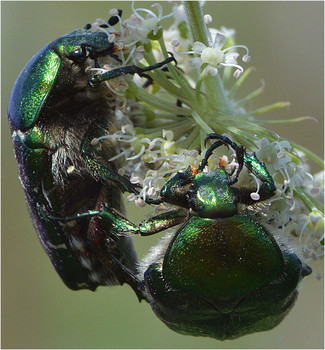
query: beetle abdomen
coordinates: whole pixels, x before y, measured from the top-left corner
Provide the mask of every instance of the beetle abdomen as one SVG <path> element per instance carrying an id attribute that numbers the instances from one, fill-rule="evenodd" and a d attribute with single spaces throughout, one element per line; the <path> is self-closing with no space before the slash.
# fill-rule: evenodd
<path id="1" fill-rule="evenodd" d="M 241 297 L 265 285 L 269 282 L 279 277 L 283 270 L 283 261 L 282 254 L 273 237 L 258 223 L 247 214 L 243 213 L 223 219 L 206 219 L 193 216 L 185 223 L 175 236 L 166 253 L 163 268 L 163 275 L 169 285 L 176 289 L 187 291 L 208 298 L 221 296 L 225 299 L 235 295 Z"/>

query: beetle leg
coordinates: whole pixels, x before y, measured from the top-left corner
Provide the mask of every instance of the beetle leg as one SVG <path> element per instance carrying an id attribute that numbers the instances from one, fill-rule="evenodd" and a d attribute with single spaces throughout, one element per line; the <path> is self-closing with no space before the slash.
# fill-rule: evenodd
<path id="1" fill-rule="evenodd" d="M 150 71 L 161 67 L 173 61 L 176 62 L 176 61 L 173 55 L 161 62 L 159 62 L 151 66 L 145 67 L 143 68 L 133 65 L 121 67 L 106 72 L 102 74 L 97 74 L 88 80 L 88 84 L 93 87 L 98 85 L 103 82 L 123 75 L 132 74 L 136 74 L 143 75 L 144 72 Z"/>
<path id="2" fill-rule="evenodd" d="M 222 145 L 229 146 L 236 152 L 236 158 L 238 165 L 236 172 L 229 185 L 236 183 L 238 181 L 238 177 L 244 165 L 245 165 L 250 172 L 258 178 L 262 183 L 259 189 L 260 201 L 267 199 L 273 196 L 276 189 L 273 178 L 269 173 L 264 163 L 258 160 L 255 153 L 247 154 L 243 146 L 238 146 L 235 142 L 231 141 L 228 137 L 222 135 L 211 133 L 205 138 L 205 143 L 211 139 L 217 139 L 217 141 L 207 150 L 206 155 L 201 164 L 199 168 L 201 171 L 205 167 L 208 159 L 216 148 Z M 251 187 L 241 188 L 242 196 L 242 201 L 246 204 L 251 204 L 257 201 L 251 199 L 250 195 L 255 189 Z"/>
<path id="3" fill-rule="evenodd" d="M 146 236 L 154 234 L 162 231 L 182 223 L 186 221 L 188 217 L 187 211 L 182 209 L 175 209 L 155 216 L 147 220 L 142 221 L 139 225 L 139 232 L 142 236 Z"/>
<path id="4" fill-rule="evenodd" d="M 110 169 L 98 161 L 94 159 L 90 156 L 86 154 L 84 154 L 88 164 L 94 169 L 96 169 L 96 172 L 100 175 L 102 179 L 111 181 L 123 192 L 127 191 L 126 192 L 138 194 L 139 193 L 137 184 L 133 184 L 125 177 Z"/>
<path id="5" fill-rule="evenodd" d="M 249 155 L 245 151 L 244 156 L 244 163 L 247 168 L 261 183 L 259 188 L 258 193 L 260 197 L 258 201 L 262 201 L 272 197 L 274 195 L 276 188 L 274 181 L 272 177 L 268 171 L 264 163 L 258 160 L 256 156 L 255 152 Z M 246 204 L 252 204 L 256 202 L 256 200 L 252 200 L 250 196 L 252 192 L 256 191 L 256 188 L 248 188 L 250 187 L 241 189 L 242 197 L 242 201 Z"/>
<path id="6" fill-rule="evenodd" d="M 205 139 L 205 144 L 206 144 L 208 140 L 215 139 L 220 140 L 220 142 L 219 146 L 224 145 L 228 147 L 229 149 L 228 145 L 229 146 L 234 150 L 237 151 L 238 147 L 236 143 L 230 140 L 228 137 L 214 133 L 210 133 Z"/>
<path id="7" fill-rule="evenodd" d="M 203 160 L 199 168 L 199 170 L 203 170 L 206 165 L 209 158 L 212 154 L 215 149 L 223 145 L 225 145 L 229 150 L 229 145 L 236 153 L 236 158 L 239 165 L 237 169 L 236 175 L 234 177 L 230 185 L 236 182 L 239 174 L 241 172 L 243 165 L 243 156 L 244 150 L 243 146 L 238 146 L 235 142 L 231 141 L 228 137 L 214 133 L 211 133 L 206 137 L 204 142 L 206 146 L 207 141 L 211 139 L 215 139 L 219 140 L 215 142 L 206 152 L 205 158 Z"/>
<path id="8" fill-rule="evenodd" d="M 125 177 L 119 174 L 107 165 L 103 163 L 96 159 L 98 157 L 98 153 L 95 148 L 91 145 L 91 141 L 94 137 L 93 132 L 90 131 L 85 138 L 82 145 L 81 150 L 83 156 L 89 166 L 104 180 L 108 180 L 113 182 L 122 192 L 126 192 L 138 194 L 139 193 L 137 184 L 133 184 Z"/>
<path id="9" fill-rule="evenodd" d="M 130 271 L 119 261 L 115 258 L 112 255 L 111 257 L 114 263 L 117 267 L 118 268 L 117 275 L 121 281 L 124 281 L 120 284 L 126 283 L 133 289 L 136 294 L 138 298 L 139 302 L 141 302 L 141 300 L 146 299 L 143 293 L 143 290 L 142 281 L 139 279 Z"/>
<path id="10" fill-rule="evenodd" d="M 99 284 L 104 285 L 108 275 L 114 275 L 121 285 L 125 283 L 129 284 L 132 288 L 140 301 L 144 298 L 142 291 L 141 282 L 123 263 L 114 256 L 114 252 L 118 241 L 118 236 L 123 236 L 132 233 L 139 234 L 139 228 L 124 217 L 111 207 L 106 204 L 102 210 L 96 210 L 65 217 L 47 216 L 47 219 L 62 222 L 66 222 L 78 220 L 85 218 L 90 218 L 87 234 L 87 240 L 89 245 L 96 253 L 96 265 L 90 267 L 90 273 L 97 277 Z M 81 251 L 80 256 L 81 262 L 85 259 L 91 260 L 89 256 L 89 251 L 84 258 Z M 104 237 L 100 236 L 104 232 Z"/>
<path id="11" fill-rule="evenodd" d="M 244 162 L 245 150 L 243 146 L 238 146 L 236 150 L 236 158 L 238 165 L 238 167 L 233 178 L 232 179 L 229 183 L 230 186 L 238 181 L 238 177 L 243 168 Z"/>
<path id="12" fill-rule="evenodd" d="M 199 171 L 202 171 L 204 169 L 208 162 L 208 160 L 212 154 L 215 149 L 222 145 L 223 145 L 222 141 L 217 141 L 208 149 L 207 150 L 205 156 L 200 165 L 198 168 Z M 205 139 L 205 144 L 207 140 L 208 139 Z"/>
<path id="13" fill-rule="evenodd" d="M 80 213 L 73 216 L 62 217 L 50 216 L 48 217 L 53 220 L 64 221 L 71 221 L 80 219 L 86 217 L 91 217 L 98 216 L 102 218 L 103 222 L 105 222 L 107 228 L 109 228 L 113 232 L 118 235 L 123 235 L 129 233 L 139 233 L 139 230 L 137 226 L 128 220 L 114 209 L 106 204 L 102 210 L 91 210 L 85 213 Z"/>

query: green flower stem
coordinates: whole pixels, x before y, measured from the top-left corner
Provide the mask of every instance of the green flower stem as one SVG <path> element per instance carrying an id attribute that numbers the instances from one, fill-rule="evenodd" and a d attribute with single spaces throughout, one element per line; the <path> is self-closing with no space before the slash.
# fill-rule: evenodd
<path id="1" fill-rule="evenodd" d="M 185 10 L 187 21 L 188 26 L 193 42 L 199 41 L 203 43 L 208 47 L 208 42 L 207 29 L 203 19 L 203 15 L 200 3 L 199 1 L 183 1 L 183 3 Z M 233 110 L 230 105 L 229 100 L 227 99 L 222 81 L 219 75 L 215 77 L 208 77 L 205 82 L 206 89 L 205 93 L 206 93 L 210 102 L 214 105 L 213 108 L 217 110 L 222 114 L 228 114 L 233 115 L 235 114 Z"/>
<path id="2" fill-rule="evenodd" d="M 154 118 L 155 122 L 157 121 L 161 121 L 166 120 L 175 121 L 175 115 L 173 114 L 156 113 Z"/>
<path id="3" fill-rule="evenodd" d="M 197 125 L 199 125 L 202 130 L 203 132 L 204 130 L 205 135 L 209 134 L 214 132 L 212 128 L 206 123 L 205 122 L 197 113 L 193 112 L 192 114 L 193 118 Z"/>
<path id="4" fill-rule="evenodd" d="M 200 137 L 201 135 L 201 131 L 199 127 L 195 127 L 193 131 L 194 137 L 192 142 L 189 146 L 189 149 L 193 149 L 200 150 L 201 141 Z"/>
<path id="5" fill-rule="evenodd" d="M 272 120 L 254 120 L 254 124 L 255 123 L 259 125 L 268 124 L 281 124 L 294 123 L 303 121 L 308 120 L 316 120 L 312 117 L 306 116 L 301 116 L 303 117 L 299 117 L 290 119 Z"/>
<path id="6" fill-rule="evenodd" d="M 170 81 L 171 80 L 166 77 L 166 74 L 158 69 L 157 70 L 151 71 L 150 74 L 157 83 L 172 94 L 173 95 L 178 97 L 182 95 L 182 89 L 177 87 L 177 86 Z M 144 52 L 144 58 L 145 58 L 149 65 L 153 65 L 157 63 L 152 52 L 148 53 Z M 167 66 L 170 68 L 171 65 Z"/>
<path id="7" fill-rule="evenodd" d="M 262 93 L 264 90 L 264 85 L 261 86 L 261 87 L 255 90 L 244 98 L 236 102 L 236 107 L 243 106 L 248 102 L 262 94 Z"/>
<path id="8" fill-rule="evenodd" d="M 170 73 L 176 82 L 180 86 L 178 87 L 173 83 L 171 79 L 168 79 L 164 73 L 158 70 L 151 72 L 153 79 L 162 87 L 166 90 L 172 95 L 182 100 L 188 107 L 193 109 L 192 103 L 194 102 L 194 95 L 193 90 L 188 83 L 186 79 L 182 78 L 182 73 L 176 70 L 174 66 L 170 64 L 168 67 Z M 144 53 L 144 57 L 150 66 L 156 63 L 156 61 L 152 51 Z M 165 52 L 165 57 L 169 56 L 168 55 L 163 39 L 161 38 L 159 41 L 163 52 Z"/>
<path id="9" fill-rule="evenodd" d="M 241 77 L 235 82 L 229 93 L 228 97 L 230 98 L 234 97 L 236 93 L 240 87 L 246 80 L 254 69 L 253 67 L 249 67 L 249 68 L 245 70 Z"/>
<path id="10" fill-rule="evenodd" d="M 285 108 L 290 106 L 290 102 L 277 102 L 277 103 L 259 108 L 249 112 L 249 115 L 255 115 L 267 113 L 267 112 L 272 111 L 276 109 Z"/>
<path id="11" fill-rule="evenodd" d="M 199 1 L 183 1 L 183 3 L 185 10 L 188 27 L 192 38 L 193 42 L 199 41 L 208 46 L 207 28 L 203 20 L 203 15 L 201 6 Z"/>
<path id="12" fill-rule="evenodd" d="M 187 109 L 174 105 L 169 101 L 158 98 L 152 94 L 148 93 L 146 90 L 142 89 L 138 89 L 137 92 L 137 98 L 138 98 L 143 102 L 148 104 L 149 106 L 154 107 L 161 110 L 166 112 L 173 113 L 176 115 L 182 115 L 187 113 L 188 111 Z"/>

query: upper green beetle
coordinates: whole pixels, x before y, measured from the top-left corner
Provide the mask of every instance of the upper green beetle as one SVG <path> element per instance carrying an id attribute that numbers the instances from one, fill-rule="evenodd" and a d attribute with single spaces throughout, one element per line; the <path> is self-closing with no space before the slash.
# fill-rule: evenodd
<path id="1" fill-rule="evenodd" d="M 122 191 L 137 192 L 128 179 L 118 174 L 116 163 L 108 160 L 116 155 L 115 144 L 110 140 L 104 140 L 98 148 L 91 143 L 93 139 L 101 137 L 109 131 L 114 132 L 115 113 L 117 106 L 114 94 L 101 82 L 121 75 L 147 72 L 174 60 L 172 56 L 155 65 L 142 68 L 131 66 L 119 66 L 118 50 L 105 33 L 83 29 L 74 31 L 55 40 L 47 45 L 29 61 L 15 82 L 8 105 L 8 117 L 22 184 L 33 221 L 42 245 L 65 284 L 73 290 L 86 289 L 95 290 L 98 285 L 110 285 L 128 283 L 141 300 L 142 296 L 138 288 L 139 280 L 135 277 L 137 257 L 130 238 L 116 235 L 111 229 L 111 222 L 104 222 L 101 217 L 112 208 L 120 212 L 124 210 Z M 105 63 L 113 63 L 119 67 L 102 74 L 94 75 L 92 68 L 102 68 Z M 88 213 L 99 210 L 103 213 L 93 216 Z"/>
<path id="2" fill-rule="evenodd" d="M 207 336 L 221 340 L 237 338 L 249 333 L 268 330 L 278 325 L 293 306 L 298 294 L 296 288 L 300 280 L 311 273 L 311 268 L 302 263 L 296 255 L 277 242 L 268 230 L 247 210 L 239 210 L 239 204 L 248 206 L 273 196 L 275 191 L 274 182 L 264 164 L 260 162 L 254 154 L 247 154 L 242 146 L 238 146 L 226 137 L 211 133 L 207 138 L 217 140 L 207 151 L 205 158 L 198 169 L 191 167 L 184 172 L 177 173 L 161 190 L 161 199 L 151 202 L 156 204 L 164 202 L 176 205 L 180 208 L 156 216 L 141 223 L 139 229 L 141 235 L 149 235 L 183 223 L 176 233 L 156 247 L 146 259 L 143 267 L 145 288 L 148 300 L 157 316 L 170 328 L 180 333 L 197 336 Z M 235 173 L 229 174 L 222 167 L 207 174 L 203 170 L 213 150 L 222 145 L 233 148 L 239 165 Z M 259 200 L 251 198 L 251 193 L 256 191 L 256 186 L 234 186 L 244 165 L 260 181 Z"/>

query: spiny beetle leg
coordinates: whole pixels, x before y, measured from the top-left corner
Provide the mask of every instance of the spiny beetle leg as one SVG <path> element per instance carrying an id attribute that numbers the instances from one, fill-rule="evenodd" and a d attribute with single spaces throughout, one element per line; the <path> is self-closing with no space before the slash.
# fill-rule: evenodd
<path id="1" fill-rule="evenodd" d="M 150 71 L 161 67 L 173 61 L 177 63 L 173 55 L 169 57 L 163 61 L 155 64 L 154 65 L 142 68 L 134 65 L 126 66 L 114 69 L 110 71 L 106 72 L 102 74 L 97 74 L 88 80 L 89 85 L 94 87 L 105 81 L 121 76 L 128 74 L 136 74 L 143 75 L 144 72 Z"/>
<path id="2" fill-rule="evenodd" d="M 246 153 L 245 149 L 242 145 L 238 146 L 235 142 L 231 141 L 228 137 L 217 134 L 212 133 L 207 136 L 205 143 L 210 139 L 218 139 L 208 150 L 205 157 L 200 166 L 201 171 L 206 164 L 208 159 L 216 148 L 222 145 L 230 146 L 236 153 L 236 160 L 238 164 L 238 167 L 234 176 L 229 184 L 230 186 L 238 181 L 238 177 L 244 165 L 246 166 L 248 170 L 254 174 L 262 183 L 259 189 L 260 200 L 264 200 L 269 198 L 273 196 L 276 189 L 273 178 L 269 173 L 264 163 L 258 160 L 255 153 L 249 154 Z M 251 188 L 247 188 L 246 194 L 242 193 L 244 198 L 244 202 L 247 204 L 251 203 L 250 193 L 254 190 Z"/>
<path id="3" fill-rule="evenodd" d="M 118 268 L 118 276 L 122 282 L 121 284 L 127 283 L 134 291 L 138 298 L 139 302 L 141 302 L 141 300 L 146 299 L 143 293 L 143 284 L 141 280 L 139 279 L 122 264 L 114 257 L 112 255 L 111 257 L 114 263 Z"/>
<path id="4" fill-rule="evenodd" d="M 65 222 L 76 220 L 79 220 L 86 217 L 92 217 L 96 216 L 100 217 L 105 225 L 106 229 L 112 232 L 117 235 L 132 234 L 138 234 L 139 232 L 138 227 L 124 217 L 111 207 L 107 205 L 101 210 L 91 210 L 87 212 L 83 213 L 79 213 L 72 216 L 60 217 L 53 215 L 47 215 L 42 211 L 42 215 L 47 217 L 48 219 L 53 220 Z"/>
<path id="5" fill-rule="evenodd" d="M 115 171 L 109 168 L 95 159 L 93 153 L 87 151 L 84 149 L 82 149 L 83 155 L 87 162 L 89 166 L 95 170 L 100 175 L 103 180 L 107 180 L 111 181 L 123 192 L 127 192 L 136 194 L 140 193 L 138 192 L 139 184 L 133 184 L 125 177 L 119 174 Z"/>
<path id="6" fill-rule="evenodd" d="M 107 236 L 108 242 L 112 239 L 114 233 L 116 236 L 123 235 L 130 233 L 139 233 L 138 227 L 129 221 L 112 208 L 111 209 L 107 204 L 103 210 L 95 210 L 84 213 L 80 213 L 73 216 L 61 217 L 50 215 L 47 216 L 48 219 L 64 222 L 79 220 L 86 217 L 101 217 L 100 225 L 104 228 L 102 231 L 106 231 L 111 233 L 111 235 Z M 117 259 L 114 256 L 113 250 L 110 252 L 109 244 L 107 250 L 104 249 L 100 252 L 104 255 L 103 259 L 111 268 L 121 284 L 128 283 L 136 294 L 139 300 L 140 301 L 145 298 L 142 291 L 142 285 L 140 280 L 127 268 Z"/>
<path id="7" fill-rule="evenodd" d="M 205 139 L 205 146 L 207 142 L 207 141 L 213 139 L 221 140 L 220 141 L 220 145 L 226 145 L 227 147 L 230 146 L 234 150 L 236 151 L 238 147 L 236 143 L 230 140 L 228 137 L 214 133 L 210 133 Z"/>
<path id="8" fill-rule="evenodd" d="M 200 171 L 202 171 L 204 169 L 208 162 L 208 160 L 212 154 L 214 150 L 224 144 L 220 141 L 216 141 L 209 149 L 207 149 L 205 156 L 200 165 L 198 169 Z M 205 144 L 207 140 L 208 139 L 205 139 Z"/>
<path id="9" fill-rule="evenodd" d="M 146 236 L 154 234 L 162 231 L 177 225 L 186 221 L 188 217 L 187 211 L 183 209 L 175 209 L 155 216 L 147 220 L 142 221 L 139 225 L 139 232 L 142 236 Z"/>

